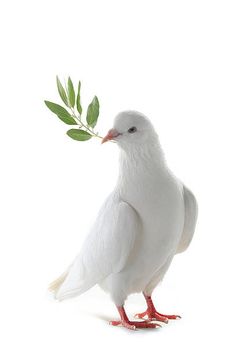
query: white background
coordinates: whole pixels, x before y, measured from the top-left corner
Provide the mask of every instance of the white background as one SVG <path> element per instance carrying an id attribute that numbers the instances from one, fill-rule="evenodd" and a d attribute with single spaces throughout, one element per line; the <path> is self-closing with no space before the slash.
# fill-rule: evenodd
<path id="1" fill-rule="evenodd" d="M 71 353 L 88 352 L 119 353 L 123 351 L 139 353 L 146 351 L 166 353 L 235 352 L 235 197 L 235 156 L 236 32 L 235 1 L 147 1 L 87 1 L 9 1 L 1 2 L 0 16 L 1 50 L 0 84 L 1 110 L 0 146 L 1 156 L 1 247 L 0 251 L 1 287 L 0 316 L 2 353 Z M 98 130 L 103 135 L 112 125 L 113 118 L 120 110 L 129 109 L 139 110 L 151 118 L 159 134 L 169 166 L 196 194 L 199 205 L 199 220 L 194 240 L 187 252 L 176 257 L 164 281 L 153 295 L 159 312 L 181 314 L 182 319 L 163 326 L 161 330 L 141 330 L 134 332 L 108 325 L 107 320 L 118 318 L 117 312 L 109 297 L 96 287 L 76 299 L 61 303 L 54 302 L 47 293 L 47 285 L 65 269 L 77 253 L 101 204 L 116 182 L 118 149 L 114 144 L 101 145 L 98 140 L 82 143 L 71 140 L 66 134 L 67 127 L 44 106 L 43 99 L 59 102 L 55 81 L 56 74 L 63 78 L 70 74 L 75 81 L 82 80 L 82 101 L 85 108 L 95 93 L 100 98 L 101 112 Z M 129 316 L 146 308 L 142 296 L 137 294 L 130 297 L 126 305 Z"/>

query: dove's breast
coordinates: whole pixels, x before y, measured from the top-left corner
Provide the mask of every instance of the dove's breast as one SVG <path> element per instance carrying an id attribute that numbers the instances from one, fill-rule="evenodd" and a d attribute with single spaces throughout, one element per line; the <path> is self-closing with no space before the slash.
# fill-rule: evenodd
<path id="1" fill-rule="evenodd" d="M 183 188 L 181 183 L 167 170 L 162 171 L 158 170 L 156 174 L 154 173 L 146 176 L 138 175 L 132 180 L 126 181 L 125 188 L 120 190 L 120 196 L 136 210 L 140 218 L 142 227 L 140 235 L 137 235 L 135 246 L 128 263 L 119 277 L 123 278 L 123 282 L 128 293 L 143 291 L 146 286 L 152 279 L 159 269 L 168 269 L 165 265 L 169 264 L 175 253 L 182 233 L 184 222 L 184 211 Z"/>

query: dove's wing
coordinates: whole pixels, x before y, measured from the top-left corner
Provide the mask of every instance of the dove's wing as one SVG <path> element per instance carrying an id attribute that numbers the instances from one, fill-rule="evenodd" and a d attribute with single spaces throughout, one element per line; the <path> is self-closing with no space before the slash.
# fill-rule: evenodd
<path id="1" fill-rule="evenodd" d="M 177 253 L 180 253 L 186 250 L 190 243 L 192 239 L 195 229 L 197 218 L 198 211 L 197 202 L 195 197 L 191 191 L 184 186 L 183 187 L 183 191 L 185 210 L 185 216 L 183 232 L 178 246 Z"/>
<path id="2" fill-rule="evenodd" d="M 112 273 L 121 272 L 127 261 L 134 244 L 136 235 L 139 230 L 140 221 L 137 213 L 128 203 L 118 200 L 114 192 L 108 198 L 100 211 L 92 229 L 89 234 L 80 253 L 72 264 L 64 281 L 56 294 L 56 298 L 60 300 L 69 297 L 81 294 L 96 284 L 100 282 Z"/>

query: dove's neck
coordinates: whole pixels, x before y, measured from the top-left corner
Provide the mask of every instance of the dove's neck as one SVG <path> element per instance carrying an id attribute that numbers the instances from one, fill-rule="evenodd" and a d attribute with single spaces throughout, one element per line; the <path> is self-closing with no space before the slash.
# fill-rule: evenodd
<path id="1" fill-rule="evenodd" d="M 159 142 L 158 137 L 157 136 L 155 140 L 140 146 L 135 146 L 130 149 L 125 150 L 121 148 L 120 155 L 120 161 L 119 172 L 118 185 L 120 189 L 126 188 L 131 185 L 142 186 L 144 180 L 146 184 L 154 182 L 157 178 L 165 173 L 168 169 L 165 161 L 163 152 Z"/>

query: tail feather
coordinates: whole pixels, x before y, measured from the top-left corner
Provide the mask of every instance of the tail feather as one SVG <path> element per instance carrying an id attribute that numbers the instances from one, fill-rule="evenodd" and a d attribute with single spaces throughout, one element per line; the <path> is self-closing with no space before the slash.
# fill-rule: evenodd
<path id="1" fill-rule="evenodd" d="M 67 276 L 69 271 L 68 270 L 66 271 L 59 277 L 49 284 L 48 290 L 51 292 L 52 292 L 56 293 L 65 280 Z"/>

